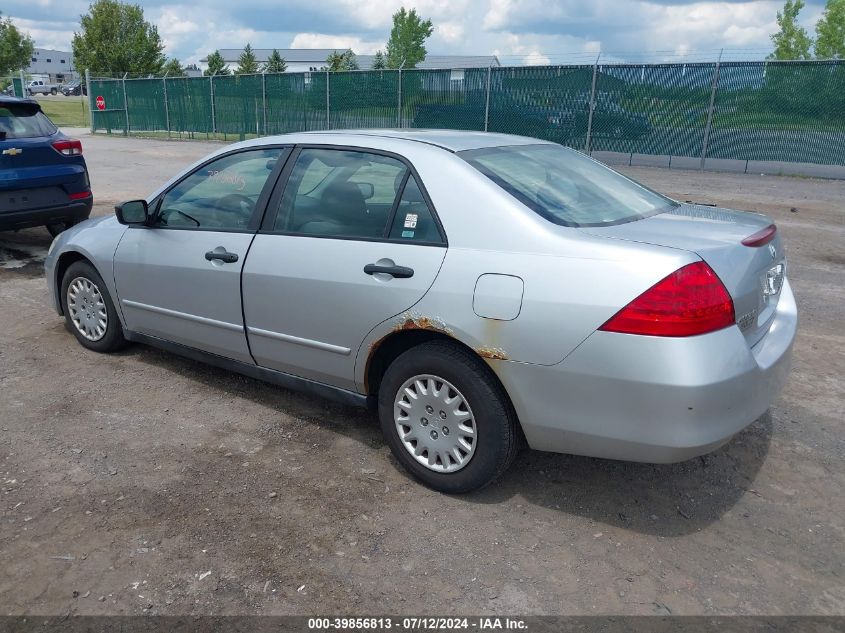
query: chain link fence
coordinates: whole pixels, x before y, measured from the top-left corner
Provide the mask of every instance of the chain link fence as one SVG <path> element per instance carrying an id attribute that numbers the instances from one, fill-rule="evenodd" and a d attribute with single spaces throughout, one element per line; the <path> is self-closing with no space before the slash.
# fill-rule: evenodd
<path id="1" fill-rule="evenodd" d="M 701 158 L 719 158 L 845 165 L 845 60 L 796 62 L 729 62 L 669 64 L 606 64 L 427 70 L 383 70 L 336 73 L 319 72 L 184 78 L 88 78 L 94 131 L 155 134 L 232 139 L 300 131 L 354 128 L 445 128 L 512 133 L 555 141 L 581 150 Z"/>

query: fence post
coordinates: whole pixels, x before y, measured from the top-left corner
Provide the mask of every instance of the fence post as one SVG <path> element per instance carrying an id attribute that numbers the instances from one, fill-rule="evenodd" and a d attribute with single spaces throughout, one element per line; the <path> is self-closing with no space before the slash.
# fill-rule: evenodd
<path id="1" fill-rule="evenodd" d="M 262 95 L 263 127 L 263 133 L 266 137 L 267 133 L 267 112 L 266 89 L 266 72 L 264 69 L 262 72 Z"/>
<path id="2" fill-rule="evenodd" d="M 404 58 L 398 70 L 398 95 L 397 118 L 397 124 L 398 128 L 402 128 L 403 119 L 402 114 L 402 69 L 404 66 L 405 61 Z"/>
<path id="3" fill-rule="evenodd" d="M 706 124 L 703 139 L 702 150 L 700 162 L 700 169 L 704 169 L 710 134 L 714 110 L 716 92 L 720 70 L 720 66 L 723 50 L 723 48 L 720 52 L 714 71 L 712 82 L 710 99 Z"/>
<path id="4" fill-rule="evenodd" d="M 167 90 L 166 79 L 169 72 L 168 70 L 163 78 L 163 91 L 166 120 L 166 124 L 168 136 L 169 139 L 171 136 L 171 130 L 169 114 L 169 107 L 168 103 Z"/>
<path id="5" fill-rule="evenodd" d="M 484 120 L 484 131 L 487 132 L 489 125 L 489 108 L 490 104 L 491 82 L 491 66 L 488 66 L 486 89 L 485 117 Z"/>
<path id="6" fill-rule="evenodd" d="M 597 80 L 597 71 L 599 59 L 601 53 L 599 52 L 593 67 L 592 82 L 589 103 L 587 127 L 584 151 L 589 156 L 591 152 L 591 141 L 593 117 L 595 106 L 595 96 Z"/>
<path id="7" fill-rule="evenodd" d="M 212 121 L 212 134 L 216 136 L 216 126 L 215 105 L 214 94 L 213 79 L 216 74 L 216 70 L 212 75 L 209 76 L 210 84 L 211 113 Z"/>
<path id="8" fill-rule="evenodd" d="M 125 119 L 126 121 L 125 135 L 128 136 L 130 131 L 129 114 L 128 102 L 127 98 L 126 85 L 126 79 L 128 72 L 124 74 L 122 80 L 122 84 L 124 100 Z"/>
<path id="9" fill-rule="evenodd" d="M 19 69 L 19 73 L 21 84 L 21 95 L 19 95 L 23 98 L 27 97 L 26 91 L 25 74 L 23 69 L 21 69 L 20 71 Z"/>
<path id="10" fill-rule="evenodd" d="M 326 73 L 326 129 L 329 130 L 330 128 L 330 72 L 327 68 Z"/>
<path id="11" fill-rule="evenodd" d="M 92 99 L 94 98 L 91 89 L 90 70 L 86 68 L 85 73 L 86 89 L 88 101 L 89 109 L 89 113 L 92 135 L 95 131 L 95 126 L 93 118 L 93 111 L 94 109 Z"/>

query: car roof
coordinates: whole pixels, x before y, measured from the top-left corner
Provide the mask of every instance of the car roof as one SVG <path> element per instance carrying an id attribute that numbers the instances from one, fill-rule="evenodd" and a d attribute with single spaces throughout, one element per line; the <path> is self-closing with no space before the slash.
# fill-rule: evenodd
<path id="1" fill-rule="evenodd" d="M 36 100 L 28 98 L 23 98 L 19 97 L 9 96 L 0 95 L 0 104 L 25 104 L 38 106 L 40 109 L 40 106 Z"/>
<path id="2" fill-rule="evenodd" d="M 539 139 L 507 134 L 472 131 L 437 129 L 351 129 L 345 130 L 311 131 L 300 134 L 310 136 L 330 135 L 334 137 L 350 137 L 350 141 L 362 136 L 388 138 L 423 143 L 436 146 L 452 152 L 493 147 L 504 146 L 538 144 L 546 144 L 550 142 Z"/>

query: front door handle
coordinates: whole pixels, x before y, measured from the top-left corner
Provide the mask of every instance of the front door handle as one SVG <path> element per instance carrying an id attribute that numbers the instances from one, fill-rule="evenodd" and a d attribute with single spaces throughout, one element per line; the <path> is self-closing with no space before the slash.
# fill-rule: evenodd
<path id="1" fill-rule="evenodd" d="M 221 251 L 213 250 L 205 253 L 205 259 L 209 261 L 219 260 L 225 263 L 233 263 L 237 262 L 239 257 L 236 253 L 232 253 L 227 251 Z"/>
<path id="2" fill-rule="evenodd" d="M 392 265 L 367 264 L 364 268 L 364 272 L 369 275 L 381 273 L 384 274 L 388 274 L 396 278 L 411 278 L 414 274 L 414 270 L 408 267 Z"/>

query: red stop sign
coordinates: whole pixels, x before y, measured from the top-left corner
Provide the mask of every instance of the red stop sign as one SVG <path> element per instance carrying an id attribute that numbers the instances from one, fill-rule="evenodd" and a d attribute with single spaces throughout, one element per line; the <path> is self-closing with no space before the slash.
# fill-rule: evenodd
<path id="1" fill-rule="evenodd" d="M 105 100 L 103 96 L 97 96 L 95 101 L 97 109 L 103 111 L 101 110 L 105 110 L 106 106 Z"/>

